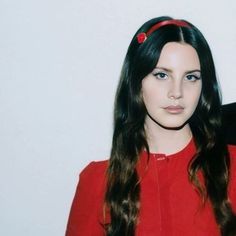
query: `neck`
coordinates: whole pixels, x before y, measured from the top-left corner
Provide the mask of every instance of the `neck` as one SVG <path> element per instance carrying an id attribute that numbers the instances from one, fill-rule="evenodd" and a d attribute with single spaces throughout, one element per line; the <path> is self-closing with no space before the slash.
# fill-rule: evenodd
<path id="1" fill-rule="evenodd" d="M 169 129 L 162 127 L 156 123 L 152 122 L 146 122 L 145 125 L 145 129 L 147 140 L 149 147 L 151 153 L 162 153 L 168 155 L 175 153 L 183 149 L 190 141 L 192 137 L 192 133 L 189 124 L 184 125 L 183 127 L 177 130 Z"/>

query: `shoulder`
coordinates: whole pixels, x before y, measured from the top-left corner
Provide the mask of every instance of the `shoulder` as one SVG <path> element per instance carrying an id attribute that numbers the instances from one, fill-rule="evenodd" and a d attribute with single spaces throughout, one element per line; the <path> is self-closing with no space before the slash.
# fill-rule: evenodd
<path id="1" fill-rule="evenodd" d="M 232 174 L 231 175 L 233 174 L 235 176 L 234 180 L 235 179 L 236 182 L 236 174 L 235 175 L 236 171 L 236 145 L 228 145 L 228 149 L 230 158 L 230 166 L 231 166 L 230 170 Z"/>
<path id="2" fill-rule="evenodd" d="M 103 229 L 100 224 L 98 218 L 100 210 L 101 211 L 104 198 L 105 187 L 106 171 L 108 165 L 108 161 L 99 161 L 97 162 L 92 162 L 85 167 L 80 174 L 79 180 L 74 197 L 71 208 L 67 225 L 66 236 L 77 236 L 78 234 L 83 235 L 103 235 Z"/>
<path id="3" fill-rule="evenodd" d="M 106 170 L 108 165 L 108 161 L 94 161 L 90 163 L 80 172 L 79 179 L 76 191 L 76 198 L 82 199 L 87 202 L 90 198 L 92 202 L 92 200 L 95 196 L 97 197 L 101 195 L 102 197 L 105 188 L 106 182 Z"/>
<path id="4" fill-rule="evenodd" d="M 228 145 L 228 149 L 230 158 L 231 166 L 231 171 L 232 169 L 235 173 L 236 169 L 236 145 Z"/>
<path id="5" fill-rule="evenodd" d="M 228 145 L 228 149 L 230 157 L 230 173 L 229 190 L 229 195 L 231 202 L 233 208 L 236 213 L 236 145 Z"/>
<path id="6" fill-rule="evenodd" d="M 229 155 L 230 153 L 231 158 L 236 158 L 236 145 L 228 145 Z"/>
<path id="7" fill-rule="evenodd" d="M 79 182 L 80 188 L 84 188 L 82 187 L 88 188 L 92 190 L 93 191 L 95 191 L 95 189 L 99 190 L 99 188 L 104 188 L 104 187 L 106 180 L 106 172 L 108 165 L 108 161 L 106 160 L 104 161 L 94 161 L 88 164 L 81 172 L 79 176 Z"/>
<path id="8" fill-rule="evenodd" d="M 108 161 L 106 160 L 102 161 L 94 161 L 90 163 L 81 171 L 80 175 L 80 179 L 90 179 L 94 177 L 98 178 L 102 178 L 105 177 L 107 166 L 108 168 Z"/>

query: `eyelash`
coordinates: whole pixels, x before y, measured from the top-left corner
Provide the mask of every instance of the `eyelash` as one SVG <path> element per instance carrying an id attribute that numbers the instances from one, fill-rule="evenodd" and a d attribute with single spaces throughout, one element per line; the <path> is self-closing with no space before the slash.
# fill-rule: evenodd
<path id="1" fill-rule="evenodd" d="M 195 82 L 194 81 L 202 79 L 201 78 L 195 75 L 189 74 L 191 75 L 187 75 L 187 77 L 186 75 L 187 80 L 191 81 Z M 189 76 L 192 78 L 190 79 L 188 79 L 188 78 Z M 192 79 L 193 78 L 193 81 Z"/>
<path id="2" fill-rule="evenodd" d="M 167 79 L 163 77 L 169 76 L 165 73 L 163 72 L 157 72 L 152 74 L 158 79 L 160 80 L 164 80 Z M 194 81 L 199 80 L 202 78 L 195 75 L 191 74 L 188 75 L 185 76 L 187 77 L 185 77 L 187 81 L 189 81 L 196 82 Z M 191 77 L 190 79 L 188 78 Z M 161 78 L 160 76 L 161 74 Z"/>
<path id="3" fill-rule="evenodd" d="M 162 78 L 158 77 L 161 75 L 161 76 L 165 75 L 163 76 L 168 76 L 166 73 L 162 72 L 157 72 L 152 74 L 158 79 L 163 80 L 166 78 Z"/>

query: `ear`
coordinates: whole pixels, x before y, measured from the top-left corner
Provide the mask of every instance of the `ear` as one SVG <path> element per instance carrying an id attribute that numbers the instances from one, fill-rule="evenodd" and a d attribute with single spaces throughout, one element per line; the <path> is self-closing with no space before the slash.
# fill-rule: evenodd
<path id="1" fill-rule="evenodd" d="M 236 102 L 234 103 L 226 104 L 222 106 L 222 112 L 223 118 L 222 116 L 223 124 L 223 131 L 225 135 L 226 141 L 229 144 L 235 144 L 236 146 Z"/>

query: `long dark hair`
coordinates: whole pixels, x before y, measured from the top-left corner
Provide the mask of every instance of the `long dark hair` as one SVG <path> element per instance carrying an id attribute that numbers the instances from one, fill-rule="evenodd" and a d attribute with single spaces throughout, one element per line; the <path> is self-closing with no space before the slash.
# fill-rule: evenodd
<path id="1" fill-rule="evenodd" d="M 140 198 L 140 185 L 136 167 L 140 152 L 144 148 L 149 152 L 148 144 L 145 136 L 144 125 L 146 110 L 141 94 L 141 85 L 142 79 L 154 69 L 158 61 L 162 49 L 167 42 L 184 42 L 192 46 L 196 51 L 200 60 L 202 83 L 202 90 L 200 99 L 197 107 L 189 122 L 197 149 L 197 153 L 189 164 L 189 178 L 198 190 L 200 195 L 203 200 L 209 199 L 212 204 L 216 221 L 220 228 L 222 235 L 232 235 L 236 232 L 235 223 L 236 217 L 233 212 L 228 199 L 227 191 L 230 174 L 229 172 L 230 162 L 226 144 L 221 135 L 221 99 L 217 82 L 214 64 L 211 52 L 207 42 L 199 30 L 193 25 L 186 21 L 191 27 L 182 27 L 174 25 L 166 25 L 153 32 L 144 43 L 140 44 L 137 40 L 137 35 L 141 32 L 146 32 L 155 24 L 162 21 L 173 19 L 169 17 L 159 17 L 146 22 L 136 33 L 133 38 L 128 49 L 124 62 L 116 95 L 114 114 L 114 129 L 112 146 L 107 175 L 107 187 L 105 197 L 105 206 L 109 211 L 111 219 L 111 223 L 105 226 L 108 236 L 129 235 L 134 235 L 139 212 Z M 197 177 L 198 170 L 202 172 L 204 177 L 204 184 L 200 183 Z"/>

